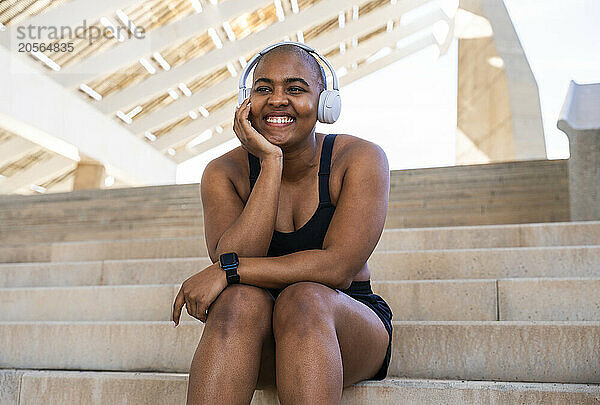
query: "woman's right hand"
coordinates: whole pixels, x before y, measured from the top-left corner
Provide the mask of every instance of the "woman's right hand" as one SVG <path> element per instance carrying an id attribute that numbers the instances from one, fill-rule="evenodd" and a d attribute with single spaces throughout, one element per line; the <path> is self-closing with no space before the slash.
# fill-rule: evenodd
<path id="1" fill-rule="evenodd" d="M 250 98 L 247 98 L 240 107 L 236 109 L 233 124 L 233 129 L 236 135 L 242 144 L 242 148 L 254 155 L 261 161 L 268 157 L 277 156 L 275 157 L 280 157 L 284 156 L 280 147 L 271 143 L 253 127 L 249 119 L 250 109 Z"/>

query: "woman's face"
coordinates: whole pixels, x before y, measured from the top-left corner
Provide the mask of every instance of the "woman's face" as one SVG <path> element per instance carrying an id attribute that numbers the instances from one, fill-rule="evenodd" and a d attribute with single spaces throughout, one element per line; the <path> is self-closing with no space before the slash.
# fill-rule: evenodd
<path id="1" fill-rule="evenodd" d="M 250 98 L 251 106 L 250 119 L 254 128 L 272 143 L 277 145 L 295 143 L 312 133 L 317 119 L 319 89 L 315 74 L 299 56 L 290 52 L 274 52 L 264 56 L 254 72 L 252 92 Z"/>

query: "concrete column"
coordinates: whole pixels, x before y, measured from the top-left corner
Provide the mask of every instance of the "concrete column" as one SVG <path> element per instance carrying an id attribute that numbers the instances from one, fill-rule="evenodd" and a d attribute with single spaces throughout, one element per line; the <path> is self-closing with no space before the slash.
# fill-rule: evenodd
<path id="1" fill-rule="evenodd" d="M 458 104 L 456 158 L 458 164 L 546 159 L 545 145 L 537 85 L 503 0 L 460 0 L 455 32 L 459 40 Z"/>
<path id="2" fill-rule="evenodd" d="M 104 182 L 105 172 L 105 168 L 101 163 L 90 160 L 81 160 L 78 164 L 75 173 L 73 185 L 73 190 L 96 189 L 102 188 Z"/>
<path id="3" fill-rule="evenodd" d="M 600 83 L 595 84 L 579 85 L 572 80 L 558 122 L 558 128 L 565 132 L 569 138 L 570 156 L 568 164 L 569 168 L 569 185 L 571 221 L 588 220 L 600 220 L 600 87 Z"/>
<path id="4" fill-rule="evenodd" d="M 456 163 L 462 165 L 494 162 L 513 161 L 516 157 L 514 144 L 508 84 L 502 60 L 498 55 L 493 39 L 489 37 L 459 40 L 457 126 Z"/>

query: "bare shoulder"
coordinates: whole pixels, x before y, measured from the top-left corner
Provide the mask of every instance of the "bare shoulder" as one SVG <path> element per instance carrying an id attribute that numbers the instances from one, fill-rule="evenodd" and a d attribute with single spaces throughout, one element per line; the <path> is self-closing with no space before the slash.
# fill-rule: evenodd
<path id="1" fill-rule="evenodd" d="M 382 165 L 386 167 L 388 166 L 387 157 L 384 150 L 377 144 L 368 140 L 347 134 L 338 134 L 336 138 L 336 143 L 339 142 L 338 151 L 341 166 L 346 167 L 351 164 L 369 167 Z"/>
<path id="2" fill-rule="evenodd" d="M 242 179 L 249 176 L 249 170 L 247 158 L 247 152 L 240 146 L 210 161 L 207 165 L 202 175 L 202 182 L 206 188 L 211 188 L 219 183 L 225 182 L 229 181 L 234 186 L 237 193 L 241 197 L 250 190 L 244 190 L 244 184 Z"/>
<path id="3" fill-rule="evenodd" d="M 246 153 L 241 146 L 235 148 L 228 152 L 210 161 L 206 166 L 205 171 L 214 172 L 216 171 L 227 174 L 228 176 L 233 178 L 240 175 L 240 170 L 243 170 L 242 163 L 242 156 Z"/>

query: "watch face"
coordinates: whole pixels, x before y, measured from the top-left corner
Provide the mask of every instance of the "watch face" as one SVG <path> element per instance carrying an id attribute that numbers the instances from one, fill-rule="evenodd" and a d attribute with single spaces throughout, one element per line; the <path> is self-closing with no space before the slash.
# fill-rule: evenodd
<path id="1" fill-rule="evenodd" d="M 229 266 L 238 263 L 237 256 L 236 254 L 232 252 L 233 253 L 227 253 L 223 254 L 220 256 L 221 266 Z"/>

